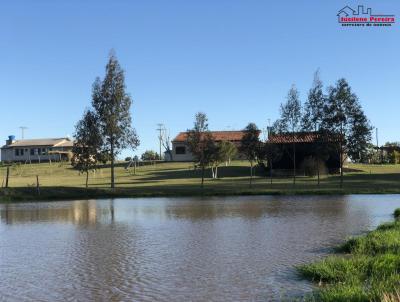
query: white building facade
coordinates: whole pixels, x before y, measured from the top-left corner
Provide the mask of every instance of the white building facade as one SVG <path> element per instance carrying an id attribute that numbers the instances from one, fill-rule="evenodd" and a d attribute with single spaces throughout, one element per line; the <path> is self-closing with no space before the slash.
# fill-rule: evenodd
<path id="1" fill-rule="evenodd" d="M 13 136 L 9 136 L 9 138 L 4 146 L 1 147 L 1 162 L 32 162 L 55 161 L 69 160 L 69 154 L 72 154 L 73 142 L 70 138 L 57 138 L 37 139 L 15 140 Z"/>

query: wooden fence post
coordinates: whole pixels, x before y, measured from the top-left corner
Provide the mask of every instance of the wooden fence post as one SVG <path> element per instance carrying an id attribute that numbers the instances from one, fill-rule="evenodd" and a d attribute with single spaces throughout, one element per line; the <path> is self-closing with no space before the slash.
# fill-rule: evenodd
<path id="1" fill-rule="evenodd" d="M 9 180 L 9 166 L 7 166 L 6 175 L 6 179 L 5 188 L 8 188 Z"/>
<path id="2" fill-rule="evenodd" d="M 40 195 L 40 190 L 39 177 L 40 176 L 36 175 L 36 182 L 37 194 Z"/>

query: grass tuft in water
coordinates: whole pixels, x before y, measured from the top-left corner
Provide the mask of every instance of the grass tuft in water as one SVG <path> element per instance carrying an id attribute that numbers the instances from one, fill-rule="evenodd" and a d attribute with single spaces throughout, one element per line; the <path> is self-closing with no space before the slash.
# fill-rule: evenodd
<path id="1" fill-rule="evenodd" d="M 396 208 L 398 209 L 395 209 L 394 213 L 394 217 L 397 219 L 400 218 L 400 208 Z"/>
<path id="2" fill-rule="evenodd" d="M 400 286 L 400 222 L 396 220 L 395 222 L 383 224 L 373 231 L 365 235 L 350 239 L 336 250 L 348 254 L 337 256 L 330 256 L 318 262 L 305 265 L 298 267 L 299 273 L 306 278 L 318 283 L 321 288 L 314 293 L 314 301 L 339 301 L 359 302 L 363 301 L 367 302 L 372 301 L 400 301 L 392 299 L 398 299 Z"/>

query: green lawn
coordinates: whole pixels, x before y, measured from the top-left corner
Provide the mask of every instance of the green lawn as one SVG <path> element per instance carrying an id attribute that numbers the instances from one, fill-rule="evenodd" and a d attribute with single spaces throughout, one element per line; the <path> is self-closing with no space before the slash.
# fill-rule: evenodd
<path id="1" fill-rule="evenodd" d="M 80 174 L 67 163 L 17 164 L 10 167 L 9 190 L 0 190 L 0 200 L 59 199 L 75 198 L 84 196 L 91 197 L 128 196 L 175 196 L 198 195 L 202 194 L 211 195 L 266 194 L 334 194 L 367 193 L 400 193 L 400 165 L 370 165 L 352 164 L 347 167 L 343 188 L 339 188 L 339 179 L 338 175 L 322 177 L 320 186 L 317 185 L 316 178 L 310 177 L 298 177 L 295 187 L 291 178 L 274 178 L 271 185 L 269 178 L 263 175 L 262 170 L 256 170 L 256 175 L 251 189 L 249 185 L 249 164 L 245 161 L 235 161 L 226 167 L 222 165 L 219 169 L 219 179 L 211 179 L 211 172 L 207 170 L 204 190 L 200 189 L 200 170 L 193 170 L 193 163 L 162 163 L 138 167 L 135 176 L 132 168 L 127 170 L 122 162 L 116 169 L 116 190 L 110 190 L 110 167 L 101 167 L 94 173 L 90 173 L 89 190 L 85 190 L 85 175 Z M 6 171 L 5 166 L 0 166 L 0 182 L 4 182 Z M 40 189 L 40 196 L 37 196 L 36 187 L 36 175 L 39 175 Z"/>

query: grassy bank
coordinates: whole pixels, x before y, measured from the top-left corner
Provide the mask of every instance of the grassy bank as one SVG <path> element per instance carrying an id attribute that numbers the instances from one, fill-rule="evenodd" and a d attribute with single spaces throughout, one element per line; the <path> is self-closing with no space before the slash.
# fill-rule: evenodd
<path id="1" fill-rule="evenodd" d="M 343 189 L 339 187 L 339 179 L 337 175 L 323 177 L 319 186 L 317 185 L 316 178 L 301 176 L 297 178 L 296 184 L 294 187 L 291 178 L 275 177 L 271 185 L 269 178 L 264 175 L 261 170 L 256 170 L 252 188 L 249 187 L 249 167 L 247 161 L 234 161 L 228 167 L 223 166 L 219 168 L 219 179 L 210 179 L 211 171 L 207 172 L 204 190 L 200 189 L 200 170 L 193 170 L 193 163 L 162 163 L 138 167 L 135 175 L 133 169 L 125 169 L 125 164 L 121 163 L 116 169 L 116 190 L 110 190 L 110 170 L 108 166 L 101 167 L 94 173 L 90 174 L 88 190 L 84 189 L 85 175 L 80 174 L 67 163 L 51 163 L 14 165 L 10 167 L 9 189 L 0 189 L 0 201 L 71 199 L 76 198 L 155 196 L 229 195 L 266 194 L 354 194 L 387 193 L 400 193 L 400 165 L 351 165 L 346 169 Z M 0 182 L 4 183 L 6 167 L 0 167 Z M 36 178 L 38 174 L 40 185 L 40 195 L 37 194 L 36 185 Z"/>
<path id="2" fill-rule="evenodd" d="M 394 212 L 396 217 L 394 222 L 388 223 L 381 225 L 375 230 L 363 236 L 351 239 L 338 248 L 338 252 L 343 252 L 338 256 L 332 256 L 318 262 L 299 267 L 299 272 L 305 277 L 319 284 L 321 288 L 315 292 L 312 299 L 314 301 L 344 301 L 348 302 L 391 301 L 400 301 L 398 294 L 400 291 L 400 222 L 399 220 L 400 208 Z"/>

